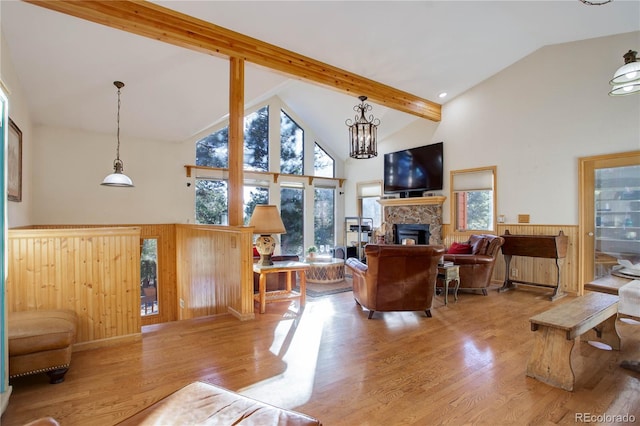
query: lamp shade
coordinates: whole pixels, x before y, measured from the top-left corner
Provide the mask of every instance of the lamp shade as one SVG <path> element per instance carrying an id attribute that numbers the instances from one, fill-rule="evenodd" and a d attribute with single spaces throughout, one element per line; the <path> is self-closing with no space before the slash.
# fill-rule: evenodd
<path id="1" fill-rule="evenodd" d="M 608 95 L 615 96 L 622 96 L 640 92 L 640 80 L 623 84 L 614 85 Z"/>
<path id="2" fill-rule="evenodd" d="M 614 76 L 610 83 L 612 85 L 624 84 L 627 83 L 640 80 L 640 62 L 635 61 L 627 63 L 619 68 L 614 74 Z"/>
<path id="3" fill-rule="evenodd" d="M 286 231 L 279 212 L 276 205 L 257 205 L 254 210 L 249 223 L 248 226 L 252 226 L 255 228 L 254 233 L 263 235 L 268 234 L 285 234 Z"/>
<path id="4" fill-rule="evenodd" d="M 112 173 L 105 177 L 101 185 L 109 186 L 128 187 L 133 187 L 132 180 L 126 175 L 122 173 Z"/>

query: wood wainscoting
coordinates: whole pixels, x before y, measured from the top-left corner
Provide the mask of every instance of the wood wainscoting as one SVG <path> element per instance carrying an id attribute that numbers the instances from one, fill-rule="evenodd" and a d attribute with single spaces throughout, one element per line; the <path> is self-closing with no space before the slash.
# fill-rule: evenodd
<path id="1" fill-rule="evenodd" d="M 17 229 L 8 231 L 7 258 L 7 304 L 9 312 L 32 310 L 59 309 L 72 309 L 78 314 L 77 348 L 88 348 L 87 342 L 111 340 L 116 338 L 139 339 L 141 330 L 140 301 L 140 227 L 101 227 L 77 229 Z"/>
<path id="2" fill-rule="evenodd" d="M 252 228 L 198 225 L 156 224 L 136 225 L 41 225 L 9 230 L 7 252 L 8 258 L 7 301 L 9 311 L 62 308 L 74 309 L 79 315 L 81 323 L 75 349 L 87 349 L 115 344 L 123 340 L 140 338 L 141 326 L 228 312 L 243 320 L 254 318 L 252 261 Z M 157 238 L 158 244 L 159 315 L 140 316 L 140 260 L 141 240 L 145 238 Z M 113 276 L 119 284 L 114 286 Z"/>
<path id="3" fill-rule="evenodd" d="M 141 322 L 142 326 L 158 323 L 162 323 L 177 320 L 178 316 L 177 291 L 176 266 L 176 224 L 129 224 L 125 225 L 37 225 L 22 229 L 68 229 L 130 227 L 136 227 L 140 229 L 140 239 L 157 238 L 158 259 L 157 260 L 159 289 L 158 298 L 159 310 L 158 315 L 149 315 L 142 317 Z"/>
<path id="4" fill-rule="evenodd" d="M 580 283 L 578 279 L 578 225 L 544 225 L 522 224 L 498 224 L 496 233 L 488 232 L 492 234 L 503 235 L 507 229 L 513 235 L 558 235 L 561 230 L 568 236 L 568 245 L 567 254 L 561 268 L 561 288 L 567 293 L 573 295 L 582 295 L 584 283 Z M 544 284 L 555 285 L 557 273 L 555 259 L 549 259 L 513 256 L 510 267 L 518 271 L 518 279 Z M 468 240 L 469 235 L 479 232 L 454 232 L 451 224 L 443 224 L 444 243 L 447 248 L 454 242 L 462 242 Z M 504 257 L 500 254 L 497 259 L 494 269 L 492 280 L 495 284 L 502 284 L 505 279 L 505 264 Z"/>
<path id="5" fill-rule="evenodd" d="M 178 319 L 188 319 L 202 316 L 231 313 L 242 320 L 254 318 L 253 281 L 252 265 L 253 261 L 252 250 L 253 228 L 209 225 L 176 225 L 178 294 L 180 309 Z"/>

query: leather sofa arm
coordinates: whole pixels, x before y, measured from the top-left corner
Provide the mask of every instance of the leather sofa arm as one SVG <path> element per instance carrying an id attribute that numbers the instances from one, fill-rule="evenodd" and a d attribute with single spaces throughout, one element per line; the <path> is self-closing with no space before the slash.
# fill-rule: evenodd
<path id="1" fill-rule="evenodd" d="M 485 255 L 456 254 L 444 254 L 444 261 L 451 261 L 455 263 L 453 264 L 460 265 L 486 264 L 492 264 L 495 260 L 493 257 Z"/>
<path id="2" fill-rule="evenodd" d="M 346 264 L 348 266 L 352 269 L 358 271 L 362 273 L 364 273 L 368 270 L 368 266 L 362 262 L 357 259 L 352 257 L 347 259 Z"/>

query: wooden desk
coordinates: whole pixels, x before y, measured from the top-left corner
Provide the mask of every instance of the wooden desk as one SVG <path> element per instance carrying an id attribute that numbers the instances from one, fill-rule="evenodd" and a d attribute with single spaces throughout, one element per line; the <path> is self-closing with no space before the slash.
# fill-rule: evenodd
<path id="1" fill-rule="evenodd" d="M 553 301 L 565 295 L 560 286 L 560 270 L 566 256 L 568 243 L 568 237 L 561 231 L 556 235 L 511 235 L 507 229 L 502 237 L 505 241 L 502 247 L 502 251 L 505 261 L 505 282 L 498 292 L 503 292 L 515 287 L 512 283 L 519 283 L 534 286 L 549 287 L 555 289 L 549 300 Z M 550 258 L 555 259 L 557 271 L 556 284 L 552 285 L 510 279 L 510 263 L 513 255 L 518 256 L 545 258 Z"/>
<path id="2" fill-rule="evenodd" d="M 302 262 L 292 261 L 283 261 L 281 262 L 274 262 L 274 265 L 264 266 L 257 264 L 253 264 L 253 271 L 259 274 L 259 293 L 254 295 L 254 300 L 259 301 L 259 313 L 264 314 L 266 307 L 266 303 L 295 299 L 299 299 L 300 309 L 304 308 L 306 296 L 306 271 L 310 265 Z M 281 272 L 287 272 L 286 286 L 286 290 L 270 291 L 266 292 L 266 275 L 270 273 L 278 273 Z M 300 292 L 293 291 L 292 286 L 292 274 L 297 271 L 300 275 Z"/>

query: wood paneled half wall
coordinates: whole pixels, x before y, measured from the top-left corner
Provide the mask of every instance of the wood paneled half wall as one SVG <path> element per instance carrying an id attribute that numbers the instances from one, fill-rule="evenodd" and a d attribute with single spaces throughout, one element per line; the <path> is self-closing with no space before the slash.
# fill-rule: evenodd
<path id="1" fill-rule="evenodd" d="M 254 228 L 242 227 L 206 225 L 176 225 L 178 294 L 180 306 L 178 319 L 185 319 L 208 315 L 231 313 L 242 320 L 254 318 L 253 279 L 252 265 L 253 261 L 252 242 Z"/>
<path id="2" fill-rule="evenodd" d="M 9 312 L 18 311 L 54 309 L 71 309 L 78 313 L 79 319 L 76 348 L 88 347 L 82 343 L 117 338 L 140 338 L 141 323 L 140 308 L 140 227 L 106 227 L 102 228 L 61 229 L 17 229 L 8 231 L 7 262 L 7 303 Z"/>

